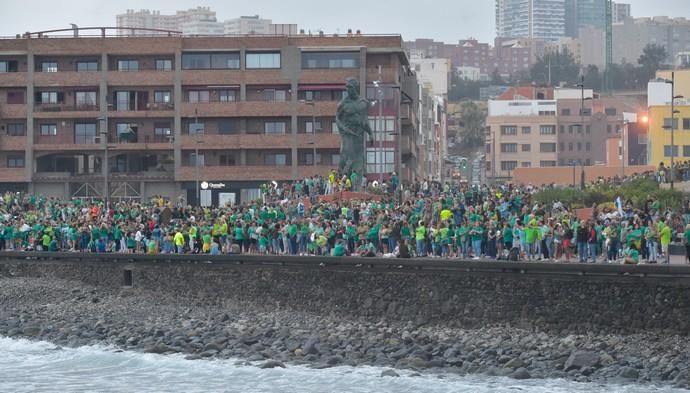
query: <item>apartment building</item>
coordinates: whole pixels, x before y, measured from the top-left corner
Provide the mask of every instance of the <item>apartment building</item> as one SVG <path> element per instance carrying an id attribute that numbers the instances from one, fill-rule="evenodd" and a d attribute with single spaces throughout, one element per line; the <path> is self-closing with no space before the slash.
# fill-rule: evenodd
<path id="1" fill-rule="evenodd" d="M 668 56 L 666 60 L 668 64 L 673 64 L 678 53 L 688 51 L 690 47 L 690 20 L 681 17 L 673 18 L 662 16 L 650 18 L 628 18 L 617 24 L 613 25 L 613 59 L 615 63 L 621 64 L 626 62 L 636 64 L 638 59 L 643 52 L 644 47 L 650 44 L 664 46 Z"/>
<path id="2" fill-rule="evenodd" d="M 487 125 L 488 135 L 486 146 L 486 176 L 493 179 L 511 179 L 511 174 L 516 168 L 551 167 L 558 166 L 557 101 L 553 100 L 490 100 L 488 104 L 489 114 L 487 118 Z"/>
<path id="3" fill-rule="evenodd" d="M 223 34 L 223 24 L 218 22 L 216 18 L 216 13 L 208 7 L 199 7 L 191 9 L 176 11 L 176 14 L 162 14 L 157 10 L 142 9 L 138 11 L 129 8 L 125 13 L 116 15 L 116 25 L 119 29 L 117 34 L 126 36 L 139 35 L 151 35 L 155 34 L 164 35 L 168 35 L 164 32 L 155 33 L 135 29 L 156 29 L 182 31 L 186 34 Z"/>
<path id="4" fill-rule="evenodd" d="M 648 110 L 649 128 L 647 142 L 648 161 L 650 165 L 657 166 L 662 162 L 666 166 L 670 165 L 672 154 L 676 162 L 690 160 L 690 70 L 674 70 L 675 84 L 673 94 L 670 84 L 665 82 L 672 79 L 671 71 L 657 71 L 658 80 L 649 82 L 648 89 Z M 673 102 L 674 106 L 672 111 L 671 105 L 672 96 L 678 97 Z M 673 110 L 678 112 L 672 117 Z M 673 127 L 673 139 L 672 137 L 671 127 Z"/>
<path id="5" fill-rule="evenodd" d="M 378 143 L 367 147 L 368 167 L 374 176 L 398 170 L 405 181 L 417 177 L 417 126 L 418 85 L 398 36 L 359 36 L 130 37 L 66 37 L 37 38 L 32 34 L 25 38 L 0 40 L 0 133 L 0 191 L 17 190 L 58 197 L 99 197 L 104 195 L 106 172 L 111 199 L 143 199 L 158 194 L 174 199 L 181 197 L 192 203 L 198 201 L 197 187 L 212 190 L 212 204 L 227 200 L 242 201 L 257 197 L 259 185 L 267 181 L 287 181 L 325 173 L 338 165 L 340 140 L 335 122 L 336 107 L 343 94 L 347 77 L 359 79 L 363 96 L 378 100 L 370 112 Z"/>

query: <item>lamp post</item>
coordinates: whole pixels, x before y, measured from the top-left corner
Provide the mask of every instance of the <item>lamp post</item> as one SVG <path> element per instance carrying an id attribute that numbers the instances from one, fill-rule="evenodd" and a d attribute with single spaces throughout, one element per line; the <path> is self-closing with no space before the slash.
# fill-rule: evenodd
<path id="1" fill-rule="evenodd" d="M 672 111 L 671 124 L 669 125 L 671 132 L 671 149 L 670 153 L 671 157 L 670 180 L 670 187 L 672 191 L 674 189 L 675 173 L 674 162 L 674 158 L 677 152 L 675 150 L 675 142 L 674 138 L 675 128 L 675 115 L 681 112 L 675 110 L 675 99 L 683 99 L 684 97 L 680 95 L 676 96 L 675 93 L 675 72 L 671 72 L 671 80 L 665 80 L 665 82 L 671 85 L 671 113 Z"/>
<path id="2" fill-rule="evenodd" d="M 629 123 L 628 121 L 624 121 L 623 127 L 621 135 L 621 140 L 620 144 L 621 148 L 621 181 L 625 176 L 625 167 L 626 163 L 625 150 L 626 139 L 627 140 L 626 136 L 628 133 L 628 129 Z"/>
<path id="3" fill-rule="evenodd" d="M 309 144 L 313 145 L 313 150 L 312 155 L 313 153 L 312 165 L 315 169 L 316 165 L 316 133 L 317 129 L 316 122 L 316 110 L 315 101 L 311 100 L 310 101 L 304 100 L 300 100 L 299 102 L 305 105 L 312 106 L 312 132 L 311 130 L 312 136 L 312 142 Z"/>
<path id="4" fill-rule="evenodd" d="M 104 204 L 107 209 L 108 204 L 109 194 L 109 173 L 108 150 L 108 117 L 107 113 L 103 116 L 97 119 L 104 125 L 99 131 L 99 136 L 101 137 L 104 151 L 104 158 L 103 162 L 104 166 L 103 173 L 104 171 L 104 183 L 103 192 Z"/>
<path id="5" fill-rule="evenodd" d="M 377 98 L 376 102 L 378 106 L 378 118 L 376 118 L 374 126 L 374 148 L 375 168 L 379 175 L 379 184 L 382 184 L 383 180 L 383 168 L 385 164 L 385 160 L 383 158 L 383 150 L 382 145 L 379 153 L 379 148 L 380 144 L 378 140 L 377 134 L 383 132 L 383 101 L 381 86 L 382 80 L 382 65 L 377 65 L 378 73 L 378 80 L 374 81 L 373 83 L 377 90 Z M 379 154 L 380 153 L 382 162 L 379 164 Z M 380 131 L 379 128 L 382 128 Z"/>
<path id="6" fill-rule="evenodd" d="M 581 123 L 580 121 L 581 142 L 584 149 L 585 143 L 585 135 L 584 112 L 584 104 L 586 100 L 592 100 L 592 97 L 585 98 L 584 89 L 585 91 L 585 78 L 583 74 L 581 77 L 581 83 L 577 85 L 581 90 L 581 100 L 580 117 Z M 581 156 L 580 160 L 581 170 L 580 188 L 584 190 L 585 183 L 585 179 L 584 160 Z"/>
<path id="7" fill-rule="evenodd" d="M 198 125 L 198 109 L 195 109 L 195 123 L 194 127 L 195 143 L 195 197 L 198 205 L 200 205 L 200 188 L 199 190 L 200 182 L 199 156 L 199 144 L 204 143 L 200 138 L 200 133 L 201 129 Z"/>

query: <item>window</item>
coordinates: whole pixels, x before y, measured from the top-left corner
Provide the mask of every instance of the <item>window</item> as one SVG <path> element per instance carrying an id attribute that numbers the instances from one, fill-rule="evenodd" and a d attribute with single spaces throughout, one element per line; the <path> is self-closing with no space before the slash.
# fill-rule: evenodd
<path id="1" fill-rule="evenodd" d="M 563 125 L 559 125 L 559 133 L 561 134 L 565 133 L 565 126 Z"/>
<path id="2" fill-rule="evenodd" d="M 21 136 L 25 135 L 25 125 L 22 123 L 9 123 L 11 124 L 7 124 L 7 135 L 10 136 Z"/>
<path id="3" fill-rule="evenodd" d="M 664 156 L 667 157 L 671 157 L 671 146 L 669 145 L 665 145 L 664 148 Z M 673 147 L 673 157 L 678 157 L 678 146 L 676 145 L 674 146 Z"/>
<path id="4" fill-rule="evenodd" d="M 8 154 L 7 159 L 7 168 L 23 168 L 24 166 L 24 155 L 22 154 Z"/>
<path id="5" fill-rule="evenodd" d="M 7 104 L 23 104 L 25 103 L 24 92 L 22 91 L 8 91 L 7 96 Z"/>
<path id="6" fill-rule="evenodd" d="M 235 90 L 220 90 L 219 93 L 219 101 L 222 102 L 236 102 L 238 98 L 238 92 Z"/>
<path id="7" fill-rule="evenodd" d="M 216 53 L 182 54 L 182 69 L 240 69 L 240 57 L 239 53 L 234 52 L 230 53 Z"/>
<path id="8" fill-rule="evenodd" d="M 221 154 L 219 157 L 219 162 L 221 166 L 235 166 L 236 164 L 235 156 L 232 154 Z"/>
<path id="9" fill-rule="evenodd" d="M 531 166 L 531 162 L 522 162 L 521 165 L 521 167 L 526 168 L 530 168 Z"/>
<path id="10" fill-rule="evenodd" d="M 617 113 L 617 109 L 615 108 L 605 108 L 605 114 L 608 116 L 615 116 Z"/>
<path id="11" fill-rule="evenodd" d="M 36 93 L 36 103 L 41 104 L 54 104 L 61 103 L 64 99 L 64 93 L 53 92 L 49 92 L 40 92 Z"/>
<path id="12" fill-rule="evenodd" d="M 264 164 L 268 166 L 286 166 L 287 164 L 287 159 L 286 154 L 266 154 L 264 157 Z"/>
<path id="13" fill-rule="evenodd" d="M 172 141 L 172 131 L 169 123 L 154 123 L 154 142 L 167 142 Z"/>
<path id="14" fill-rule="evenodd" d="M 556 151 L 556 143 L 540 143 L 540 152 L 543 153 L 555 153 Z"/>
<path id="15" fill-rule="evenodd" d="M 118 60 L 117 65 L 118 71 L 126 71 L 124 72 L 133 71 L 138 71 L 139 69 L 139 61 L 137 60 Z"/>
<path id="16" fill-rule="evenodd" d="M 190 122 L 188 125 L 188 135 L 204 134 L 205 132 L 205 123 L 203 122 Z"/>
<path id="17" fill-rule="evenodd" d="M 590 142 L 586 142 L 585 146 L 585 150 L 588 151 L 592 150 L 591 149 L 591 144 Z"/>
<path id="18" fill-rule="evenodd" d="M 337 123 L 336 121 L 333 121 L 331 125 L 331 133 L 334 134 L 338 134 L 339 132 L 338 128 Z"/>
<path id="19" fill-rule="evenodd" d="M 522 127 L 522 134 L 531 134 L 531 127 L 527 126 L 523 126 L 525 127 Z"/>
<path id="20" fill-rule="evenodd" d="M 541 126 L 540 127 L 540 135 L 556 135 L 556 127 L 552 125 L 545 126 L 543 125 Z"/>
<path id="21" fill-rule="evenodd" d="M 154 94 L 154 103 L 170 103 L 171 101 L 171 92 L 169 91 L 155 91 Z"/>
<path id="22" fill-rule="evenodd" d="M 42 62 L 41 65 L 41 72 L 57 72 L 58 70 L 58 63 L 53 61 L 50 61 L 46 62 Z"/>
<path id="23" fill-rule="evenodd" d="M 75 123 L 75 144 L 94 144 L 96 136 L 96 123 Z"/>
<path id="24" fill-rule="evenodd" d="M 286 130 L 286 123 L 284 122 L 272 122 L 268 121 L 264 123 L 264 133 L 267 134 L 285 134 Z"/>
<path id="25" fill-rule="evenodd" d="M 517 135 L 517 127 L 515 126 L 501 126 L 501 135 Z"/>
<path id="26" fill-rule="evenodd" d="M 501 161 L 501 170 L 506 171 L 511 171 L 517 168 L 518 162 L 516 161 Z"/>
<path id="27" fill-rule="evenodd" d="M 592 112 L 592 109 L 590 108 L 584 108 L 580 110 L 580 115 L 583 116 L 591 116 Z"/>
<path id="28" fill-rule="evenodd" d="M 156 59 L 155 62 L 155 69 L 161 71 L 171 71 L 172 69 L 172 60 L 168 59 Z"/>
<path id="29" fill-rule="evenodd" d="M 237 119 L 223 119 L 219 121 L 219 134 L 225 135 L 232 134 L 238 134 L 240 130 L 240 121 Z"/>
<path id="30" fill-rule="evenodd" d="M 57 133 L 57 125 L 55 124 L 41 124 L 40 127 L 40 135 L 45 136 L 55 136 Z"/>
<path id="31" fill-rule="evenodd" d="M 321 99 L 321 91 L 316 91 L 306 90 L 308 91 L 304 91 L 304 99 L 307 101 L 317 101 Z"/>
<path id="32" fill-rule="evenodd" d="M 367 148 L 367 171 L 370 173 L 389 173 L 395 171 L 395 153 L 394 149 L 384 148 Z"/>
<path id="33" fill-rule="evenodd" d="M 210 92 L 206 90 L 193 90 L 188 92 L 188 102 L 191 103 L 205 103 L 209 102 L 210 96 Z"/>
<path id="34" fill-rule="evenodd" d="M 287 90 L 268 88 L 270 89 L 262 89 L 261 94 L 262 100 L 266 101 L 270 101 L 283 102 L 287 100 Z"/>
<path id="35" fill-rule="evenodd" d="M 78 108 L 87 107 L 94 107 L 96 104 L 96 92 L 75 92 L 75 104 Z"/>
<path id="36" fill-rule="evenodd" d="M 683 129 L 686 130 L 690 130 L 690 118 L 683 118 L 682 122 L 683 124 Z"/>
<path id="37" fill-rule="evenodd" d="M 518 147 L 517 143 L 502 143 L 501 146 L 501 152 L 504 153 L 513 153 L 517 152 L 517 147 Z"/>
<path id="38" fill-rule="evenodd" d="M 120 91 L 115 93 L 115 109 L 118 111 L 126 111 L 132 109 L 130 106 L 131 101 L 130 100 L 130 92 L 128 91 Z"/>
<path id="39" fill-rule="evenodd" d="M 305 132 L 308 133 L 313 133 L 314 131 L 314 125 L 311 120 L 305 122 Z M 316 121 L 316 132 L 318 132 L 321 130 L 322 130 L 321 122 L 320 121 Z"/>
<path id="40" fill-rule="evenodd" d="M 360 55 L 359 52 L 325 52 L 323 53 L 302 53 L 302 68 L 308 69 L 321 68 L 359 68 L 359 59 Z"/>
<path id="41" fill-rule="evenodd" d="M 369 117 L 369 123 L 370 127 L 375 134 L 377 141 L 395 141 L 395 135 L 393 134 L 395 130 L 395 118 L 387 116 L 382 118 L 378 117 Z"/>
<path id="42" fill-rule="evenodd" d="M 581 142 L 577 142 L 577 150 L 580 151 L 582 150 L 582 144 Z"/>
<path id="43" fill-rule="evenodd" d="M 564 116 L 570 116 L 571 114 L 571 112 L 569 108 L 565 108 L 561 110 L 561 115 Z"/>
<path id="44" fill-rule="evenodd" d="M 523 144 L 522 147 L 522 152 L 530 152 L 531 150 L 531 145 L 529 144 Z"/>
<path id="45" fill-rule="evenodd" d="M 639 145 L 646 145 L 647 143 L 647 135 L 645 134 L 638 134 L 638 138 L 637 140 Z"/>
<path id="46" fill-rule="evenodd" d="M 281 53 L 246 53 L 246 69 L 276 69 L 281 67 Z"/>
<path id="47" fill-rule="evenodd" d="M 556 111 L 539 111 L 538 114 L 540 116 L 554 116 L 556 115 Z"/>
<path id="48" fill-rule="evenodd" d="M 192 153 L 190 155 L 190 166 L 197 167 L 203 167 L 205 164 L 205 158 L 204 154 L 200 154 Z"/>
<path id="49" fill-rule="evenodd" d="M 671 124 L 673 124 L 673 128 L 674 130 L 678 130 L 679 129 L 678 127 L 679 123 L 677 118 L 665 118 L 663 128 L 666 129 L 670 129 Z"/>
<path id="50" fill-rule="evenodd" d="M 591 130 L 591 126 L 590 125 L 586 125 L 585 130 L 586 133 L 589 134 Z"/>
<path id="51" fill-rule="evenodd" d="M 18 70 L 18 62 L 16 61 L 0 61 L 0 73 L 13 72 L 17 72 Z"/>
<path id="52" fill-rule="evenodd" d="M 76 71 L 79 72 L 93 72 L 98 71 L 98 62 L 96 61 L 77 61 L 76 64 Z"/>
<path id="53" fill-rule="evenodd" d="M 690 157 L 690 146 L 686 145 L 684 145 L 683 148 L 683 156 L 686 157 Z"/>
<path id="54" fill-rule="evenodd" d="M 574 145 L 571 141 L 568 145 L 568 151 L 573 151 L 574 147 Z"/>
<path id="55" fill-rule="evenodd" d="M 547 160 L 545 161 L 540 161 L 540 167 L 555 167 L 557 166 L 557 162 L 554 160 Z"/>
<path id="56" fill-rule="evenodd" d="M 574 129 L 575 129 L 575 125 L 569 125 L 568 128 L 568 133 L 572 134 Z"/>
<path id="57" fill-rule="evenodd" d="M 310 152 L 311 153 L 306 153 L 304 156 L 303 165 L 315 165 L 314 160 L 313 158 L 314 154 Z M 316 153 L 316 164 L 321 164 L 321 155 L 320 153 Z"/>

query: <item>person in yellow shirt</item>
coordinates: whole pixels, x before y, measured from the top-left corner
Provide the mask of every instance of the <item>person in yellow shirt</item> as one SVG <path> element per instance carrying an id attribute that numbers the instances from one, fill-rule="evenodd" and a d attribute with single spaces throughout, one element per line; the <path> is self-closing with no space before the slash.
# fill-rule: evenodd
<path id="1" fill-rule="evenodd" d="M 184 251 L 184 245 L 185 241 L 184 236 L 180 230 L 178 229 L 175 234 L 173 240 L 176 247 L 177 251 L 178 254 L 182 254 Z"/>

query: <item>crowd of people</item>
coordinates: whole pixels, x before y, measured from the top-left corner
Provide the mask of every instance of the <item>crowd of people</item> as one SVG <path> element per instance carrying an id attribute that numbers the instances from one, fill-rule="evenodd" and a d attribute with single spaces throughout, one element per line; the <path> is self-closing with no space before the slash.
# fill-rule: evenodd
<path id="1" fill-rule="evenodd" d="M 293 183 L 268 183 L 262 187 L 262 198 L 235 206 L 213 207 L 196 207 L 155 197 L 147 202 L 122 201 L 106 204 L 100 200 L 75 199 L 67 201 L 36 195 L 8 193 L 0 196 L 0 250 L 147 253 L 257 254 L 457 258 L 628 263 L 670 263 L 669 243 L 676 242 L 690 244 L 690 203 L 686 203 L 684 211 L 671 211 L 651 196 L 642 208 L 634 208 L 632 202 L 623 200 L 617 208 L 595 208 L 586 216 L 558 201 L 545 205 L 532 200 L 537 187 L 497 186 L 471 186 L 454 182 L 443 183 L 423 181 L 402 188 L 394 176 L 382 184 L 330 173 L 323 177 L 312 177 Z M 358 189 L 375 193 L 376 199 L 348 200 L 320 198 L 325 194 Z M 690 261 L 690 246 L 686 246 L 686 262 Z"/>

